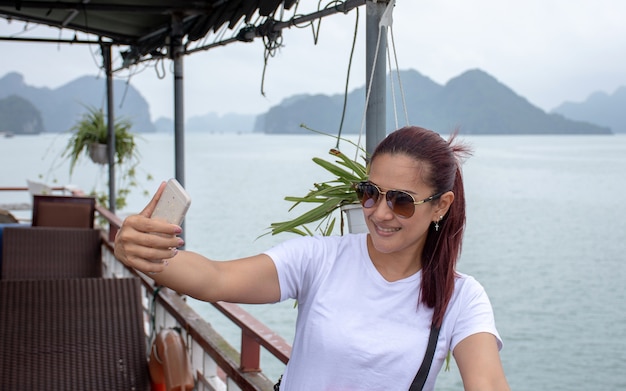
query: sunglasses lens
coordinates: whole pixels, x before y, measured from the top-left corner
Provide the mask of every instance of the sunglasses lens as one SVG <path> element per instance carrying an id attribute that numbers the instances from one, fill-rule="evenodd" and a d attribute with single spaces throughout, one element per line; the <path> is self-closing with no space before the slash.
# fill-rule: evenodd
<path id="1" fill-rule="evenodd" d="M 390 209 L 398 216 L 408 218 L 412 216 L 415 210 L 414 199 L 410 194 L 403 191 L 393 190 L 389 190 L 386 194 L 386 202 Z M 364 208 L 373 208 L 377 203 L 381 194 L 377 186 L 368 182 L 361 182 L 355 187 L 358 198 Z"/>
<path id="2" fill-rule="evenodd" d="M 378 190 L 375 185 L 368 183 L 364 182 L 360 183 L 356 186 L 356 192 L 359 199 L 361 203 L 364 208 L 370 208 L 376 205 L 380 194 Z"/>
<path id="3" fill-rule="evenodd" d="M 389 191 L 387 194 L 387 199 L 390 206 L 394 213 L 399 216 L 407 218 L 411 217 L 414 213 L 415 209 L 414 201 L 413 197 L 409 194 L 403 191 Z"/>

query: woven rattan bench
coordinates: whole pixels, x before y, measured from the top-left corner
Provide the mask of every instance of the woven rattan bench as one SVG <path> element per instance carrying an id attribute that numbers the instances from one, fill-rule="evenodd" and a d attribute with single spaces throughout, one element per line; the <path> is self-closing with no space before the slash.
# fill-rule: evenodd
<path id="1" fill-rule="evenodd" d="M 139 283 L 138 279 L 102 279 L 83 278 L 79 279 L 35 280 L 0 280 L 0 390 L 149 390 L 149 380 Z"/>
<path id="2" fill-rule="evenodd" d="M 0 275 L 2 279 L 45 279 L 68 278 L 85 278 L 102 276 L 100 231 L 96 229 L 78 228 L 34 227 L 6 227 L 3 231 L 3 239 Z"/>

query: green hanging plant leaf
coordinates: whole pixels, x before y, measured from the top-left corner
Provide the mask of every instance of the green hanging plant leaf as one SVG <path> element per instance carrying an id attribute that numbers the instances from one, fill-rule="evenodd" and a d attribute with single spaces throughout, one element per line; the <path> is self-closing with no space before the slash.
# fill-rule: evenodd
<path id="1" fill-rule="evenodd" d="M 130 193 L 130 189 L 139 186 L 136 178 L 140 157 L 134 135 L 131 131 L 132 125 L 131 121 L 126 118 L 117 118 L 114 123 L 113 127 L 115 135 L 115 151 L 114 156 L 116 167 L 119 171 L 115 204 L 116 209 L 122 209 L 127 206 L 127 197 Z M 93 144 L 108 144 L 108 127 L 106 115 L 103 110 L 88 106 L 85 106 L 87 110 L 78 121 L 70 130 L 72 134 L 60 157 L 70 159 L 70 176 L 82 156 L 90 156 L 90 149 Z M 109 198 L 108 194 L 96 194 L 98 202 L 107 207 Z M 152 180 L 152 176 L 148 174 L 146 180 Z"/>
<path id="2" fill-rule="evenodd" d="M 330 235 L 335 227 L 336 219 L 332 214 L 343 205 L 357 203 L 358 199 L 354 187 L 354 183 L 368 179 L 365 158 L 362 163 L 351 159 L 337 149 L 331 149 L 328 153 L 337 159 L 330 161 L 316 157 L 311 160 L 332 175 L 333 179 L 323 182 L 313 183 L 313 189 L 303 196 L 285 196 L 286 201 L 293 203 L 289 209 L 291 211 L 300 204 L 320 203 L 320 205 L 309 210 L 291 220 L 273 223 L 270 226 L 271 234 L 274 235 L 285 232 L 294 233 L 300 235 L 313 235 L 316 230 L 323 235 Z M 314 230 L 308 229 L 307 224 L 317 223 Z"/>

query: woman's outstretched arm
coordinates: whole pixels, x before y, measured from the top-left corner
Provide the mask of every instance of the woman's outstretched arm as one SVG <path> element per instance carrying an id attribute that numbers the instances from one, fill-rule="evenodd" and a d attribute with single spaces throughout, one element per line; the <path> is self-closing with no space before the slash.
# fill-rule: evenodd
<path id="1" fill-rule="evenodd" d="M 115 256 L 125 264 L 147 274 L 159 284 L 203 301 L 224 301 L 240 303 L 267 303 L 279 301 L 280 293 L 277 273 L 273 262 L 268 256 L 263 254 L 231 261 L 214 261 L 194 252 L 177 250 L 185 243 L 178 236 L 182 231 L 179 226 L 150 218 L 164 187 L 163 182 L 150 202 L 140 214 L 126 217 L 116 237 L 115 244 Z"/>

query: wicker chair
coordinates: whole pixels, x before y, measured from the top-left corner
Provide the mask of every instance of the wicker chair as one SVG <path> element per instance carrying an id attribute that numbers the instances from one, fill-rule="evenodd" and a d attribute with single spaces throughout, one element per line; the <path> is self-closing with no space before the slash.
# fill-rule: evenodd
<path id="1" fill-rule="evenodd" d="M 5 227 L 2 236 L 1 279 L 52 279 L 102 277 L 101 250 L 101 235 L 100 230 L 94 229 L 71 228 L 27 227 Z"/>
<path id="2" fill-rule="evenodd" d="M 90 228 L 94 228 L 95 206 L 95 197 L 62 196 L 42 195 L 34 195 L 33 198 L 32 226 L 63 227 Z"/>
<path id="3" fill-rule="evenodd" d="M 146 346 L 143 323 L 140 287 L 139 279 L 101 279 L 83 278 L 79 279 L 37 280 L 0 280 L 0 390 L 134 390 L 147 391 L 150 387 L 149 374 L 146 357 Z"/>

